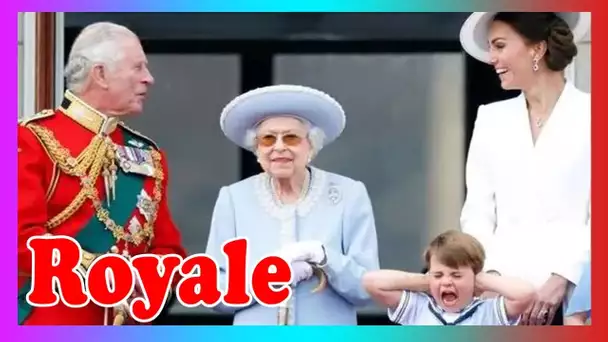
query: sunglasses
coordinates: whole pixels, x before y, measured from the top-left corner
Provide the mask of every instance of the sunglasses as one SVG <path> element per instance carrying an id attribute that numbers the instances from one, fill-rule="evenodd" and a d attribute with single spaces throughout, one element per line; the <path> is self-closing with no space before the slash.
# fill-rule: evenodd
<path id="1" fill-rule="evenodd" d="M 284 134 L 280 135 L 281 139 L 284 145 L 289 146 L 295 146 L 299 145 L 302 141 L 303 137 L 293 133 Z M 275 145 L 279 138 L 279 136 L 274 134 L 268 134 L 257 137 L 257 143 L 261 146 L 266 147 L 270 147 Z"/>

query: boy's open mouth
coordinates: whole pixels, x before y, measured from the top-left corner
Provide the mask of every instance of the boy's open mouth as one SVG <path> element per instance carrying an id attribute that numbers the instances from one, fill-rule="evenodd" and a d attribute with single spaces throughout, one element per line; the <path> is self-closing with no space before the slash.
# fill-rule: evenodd
<path id="1" fill-rule="evenodd" d="M 450 290 L 445 290 L 441 292 L 441 300 L 444 305 L 450 307 L 448 306 L 453 306 L 457 303 L 458 299 L 458 295 L 454 291 Z"/>

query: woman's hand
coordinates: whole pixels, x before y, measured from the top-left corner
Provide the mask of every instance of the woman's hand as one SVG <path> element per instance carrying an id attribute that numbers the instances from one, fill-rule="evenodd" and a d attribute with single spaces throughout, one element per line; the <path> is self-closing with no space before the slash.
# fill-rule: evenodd
<path id="1" fill-rule="evenodd" d="M 321 242 L 315 241 L 302 241 L 285 246 L 276 254 L 289 263 L 292 263 L 296 261 L 305 261 L 317 264 L 324 264 L 326 260 L 325 250 Z"/>
<path id="2" fill-rule="evenodd" d="M 562 303 L 566 293 L 568 285 L 568 280 L 558 275 L 553 274 L 538 291 L 537 299 L 529 306 L 522 316 L 520 325 L 546 325 L 551 323 L 559 307 Z"/>
<path id="3" fill-rule="evenodd" d="M 292 272 L 293 274 L 292 283 L 294 286 L 301 282 L 306 280 L 312 277 L 313 273 L 313 268 L 309 263 L 302 261 L 296 261 L 291 264 Z"/>

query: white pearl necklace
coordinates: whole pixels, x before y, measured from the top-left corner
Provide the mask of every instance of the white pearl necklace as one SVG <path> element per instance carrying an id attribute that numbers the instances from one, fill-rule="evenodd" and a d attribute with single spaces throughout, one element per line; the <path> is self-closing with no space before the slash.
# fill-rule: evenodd
<path id="1" fill-rule="evenodd" d="M 296 203 L 298 203 L 303 200 L 306 196 L 310 188 L 311 181 L 311 176 L 309 171 L 307 170 L 306 172 L 304 181 L 301 189 L 300 194 Z M 274 182 L 272 177 L 269 177 L 269 180 L 272 192 L 275 199 L 279 204 L 283 204 L 280 198 L 280 195 L 278 190 Z"/>

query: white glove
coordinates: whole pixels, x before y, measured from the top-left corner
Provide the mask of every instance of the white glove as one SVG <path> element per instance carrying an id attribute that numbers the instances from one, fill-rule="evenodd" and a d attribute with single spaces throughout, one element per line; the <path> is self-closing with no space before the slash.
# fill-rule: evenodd
<path id="1" fill-rule="evenodd" d="M 313 273 L 312 266 L 306 262 L 302 261 L 297 261 L 292 263 L 291 262 L 291 267 L 293 275 L 292 285 L 296 285 L 302 281 L 306 280 L 312 277 Z"/>
<path id="2" fill-rule="evenodd" d="M 322 244 L 317 241 L 304 241 L 288 245 L 282 248 L 276 255 L 282 258 L 291 264 L 297 261 L 305 261 L 313 263 L 319 264 L 324 261 L 326 256 L 325 251 Z"/>

